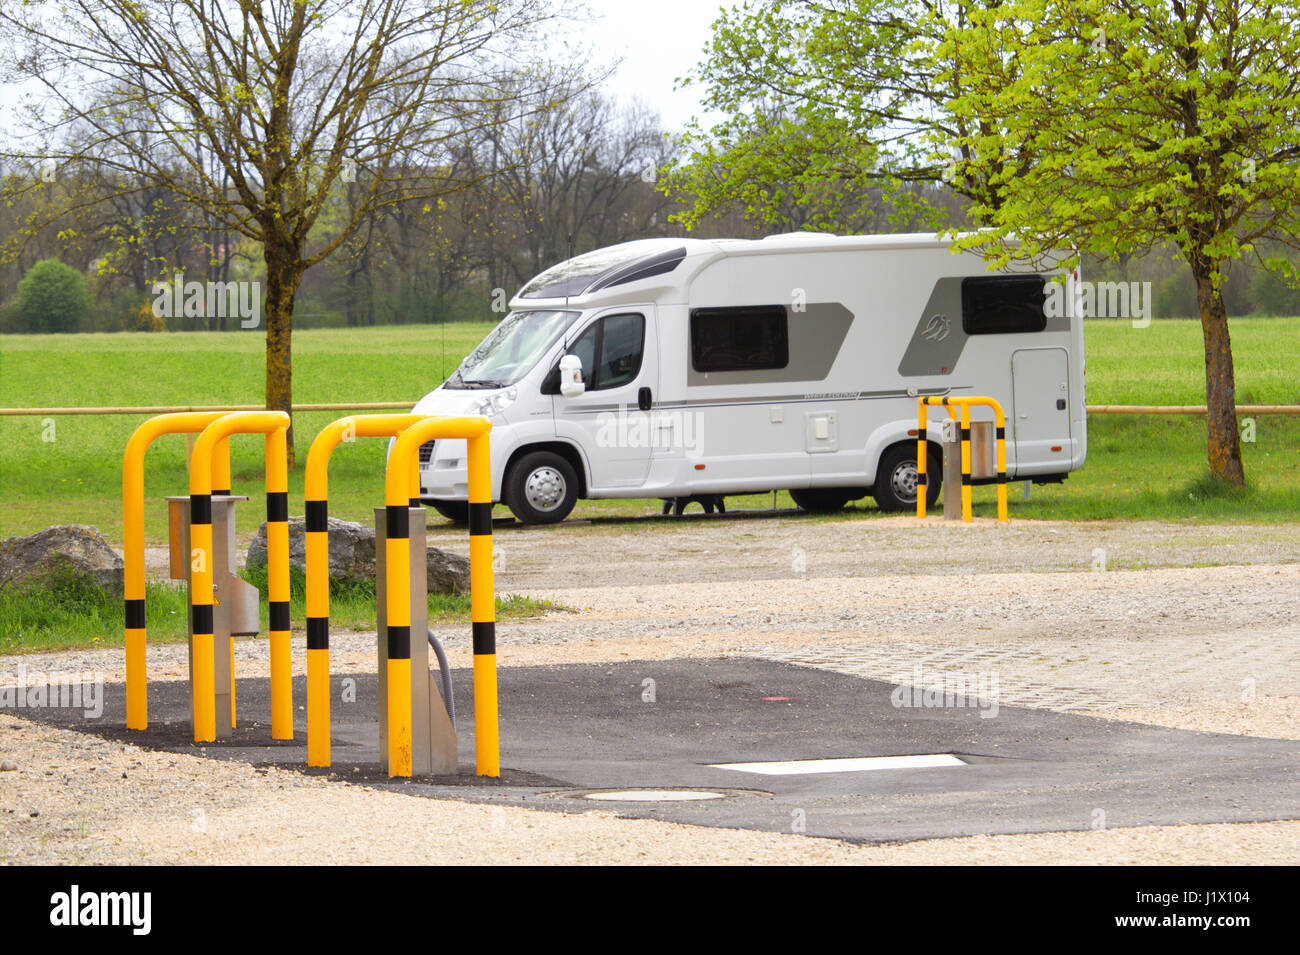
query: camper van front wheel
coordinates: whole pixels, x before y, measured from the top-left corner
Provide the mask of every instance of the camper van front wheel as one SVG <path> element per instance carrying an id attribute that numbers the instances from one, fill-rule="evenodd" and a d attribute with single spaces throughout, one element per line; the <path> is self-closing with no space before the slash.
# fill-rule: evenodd
<path id="1" fill-rule="evenodd" d="M 505 483 L 505 501 L 519 522 L 530 524 L 543 524 L 561 522 L 571 511 L 576 503 L 579 483 L 572 465 L 560 455 L 547 451 L 539 451 L 525 455 L 512 466 Z"/>
<path id="2" fill-rule="evenodd" d="M 890 448 L 882 455 L 878 468 L 873 492 L 880 509 L 886 511 L 915 510 L 918 484 L 917 458 L 914 441 L 905 445 L 896 445 Z M 942 456 L 931 445 L 927 459 L 927 505 L 932 506 L 937 502 L 942 480 Z"/>

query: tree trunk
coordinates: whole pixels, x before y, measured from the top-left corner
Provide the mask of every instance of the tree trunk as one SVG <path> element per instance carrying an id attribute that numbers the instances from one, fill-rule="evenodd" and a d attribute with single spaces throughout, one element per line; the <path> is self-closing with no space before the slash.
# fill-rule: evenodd
<path id="1" fill-rule="evenodd" d="M 1237 486 L 1244 486 L 1245 480 L 1236 414 L 1234 369 L 1226 310 L 1221 287 L 1216 289 L 1213 280 L 1218 267 L 1207 264 L 1193 269 L 1196 282 L 1198 304 L 1203 332 L 1205 357 L 1208 437 L 1207 446 L 1208 462 L 1212 474 Z"/>
<path id="2" fill-rule="evenodd" d="M 266 370 L 265 391 L 266 409 L 292 413 L 291 335 L 295 294 L 303 273 L 300 256 L 293 250 L 278 248 L 268 243 L 264 248 L 264 259 L 267 269 L 267 283 L 265 299 L 266 339 Z M 291 419 L 287 437 L 288 465 L 292 470 L 295 464 L 294 434 Z"/>

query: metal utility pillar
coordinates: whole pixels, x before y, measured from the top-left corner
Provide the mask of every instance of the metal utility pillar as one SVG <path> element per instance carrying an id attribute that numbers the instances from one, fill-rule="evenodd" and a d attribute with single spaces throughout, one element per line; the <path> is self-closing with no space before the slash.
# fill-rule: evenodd
<path id="1" fill-rule="evenodd" d="M 457 739 L 436 679 L 429 667 L 426 526 L 424 507 L 409 507 L 410 585 L 410 616 L 409 639 L 411 722 L 411 774 L 416 775 L 451 775 L 457 772 Z M 378 648 L 380 751 L 389 774 L 395 775 L 389 763 L 388 730 L 388 660 L 389 636 L 387 624 L 387 508 L 375 508 Z"/>

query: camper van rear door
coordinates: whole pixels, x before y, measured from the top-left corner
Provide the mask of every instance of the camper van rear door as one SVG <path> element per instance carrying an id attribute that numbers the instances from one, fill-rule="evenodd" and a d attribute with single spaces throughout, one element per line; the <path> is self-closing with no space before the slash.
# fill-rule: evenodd
<path id="1" fill-rule="evenodd" d="M 1071 454 L 1070 440 L 1071 436 L 1070 417 L 1066 400 L 1069 386 L 1068 356 L 1064 347 L 1017 349 L 1012 355 L 1013 403 L 1011 413 L 1017 468 L 1045 464 L 1059 465 L 1062 470 L 1068 470 Z M 1060 447 L 1063 451 L 1053 452 L 1052 447 Z"/>

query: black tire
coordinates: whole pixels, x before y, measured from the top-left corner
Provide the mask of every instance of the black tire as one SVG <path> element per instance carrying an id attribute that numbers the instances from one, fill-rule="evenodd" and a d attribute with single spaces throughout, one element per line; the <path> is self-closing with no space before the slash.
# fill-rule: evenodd
<path id="1" fill-rule="evenodd" d="M 890 512 L 915 511 L 916 503 L 917 456 L 915 443 L 893 446 L 883 454 L 879 463 L 873 495 L 882 511 Z M 942 455 L 933 445 L 929 445 L 927 459 L 927 508 L 933 507 L 938 499 L 942 482 Z"/>
<path id="2" fill-rule="evenodd" d="M 579 482 L 575 470 L 565 458 L 550 451 L 538 451 L 527 454 L 514 463 L 506 477 L 503 489 L 504 501 L 518 520 L 526 524 L 548 524 L 561 522 L 571 512 L 578 498 Z"/>
<path id="3" fill-rule="evenodd" d="M 811 488 L 788 491 L 796 505 L 806 511 L 817 513 L 831 513 L 842 509 L 848 502 L 862 497 L 865 493 L 863 489 L 847 488 Z"/>
<path id="4" fill-rule="evenodd" d="M 468 525 L 468 502 L 424 498 L 421 503 L 431 507 L 448 520 L 457 525 Z"/>

